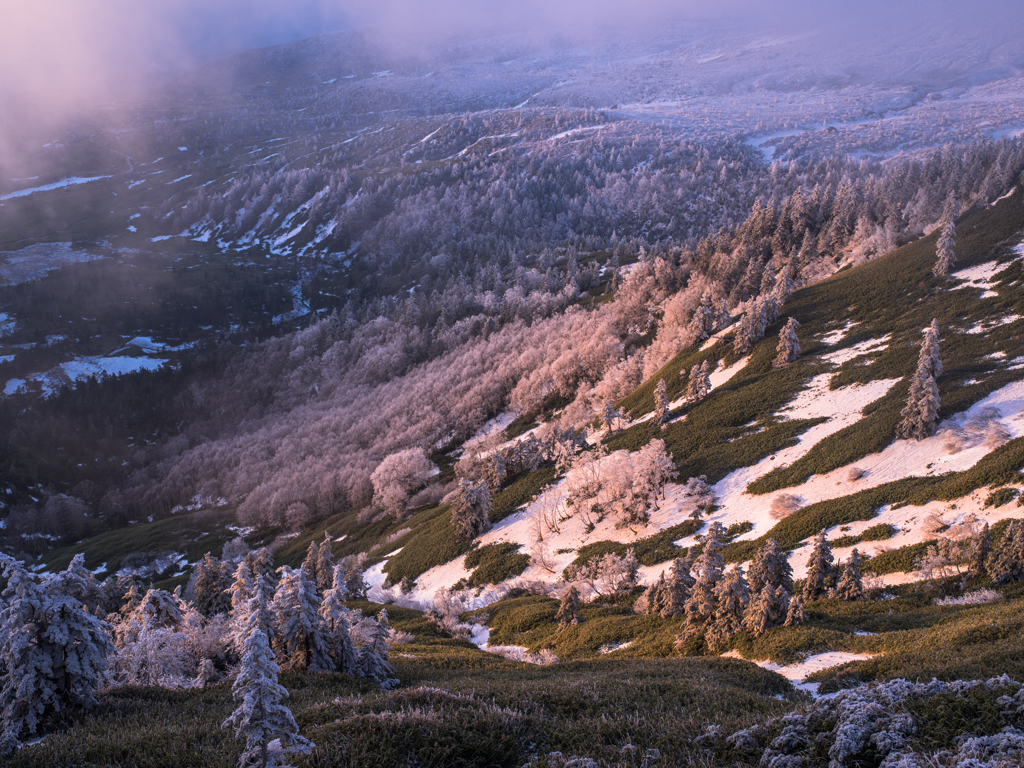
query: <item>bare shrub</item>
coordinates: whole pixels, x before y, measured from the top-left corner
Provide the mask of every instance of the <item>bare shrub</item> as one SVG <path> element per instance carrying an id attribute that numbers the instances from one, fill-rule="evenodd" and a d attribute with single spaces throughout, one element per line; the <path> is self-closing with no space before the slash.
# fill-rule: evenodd
<path id="1" fill-rule="evenodd" d="M 413 495 L 409 500 L 407 506 L 410 509 L 417 509 L 425 507 L 432 507 L 438 505 L 445 494 L 443 487 L 439 484 L 432 484 Z"/>
<path id="2" fill-rule="evenodd" d="M 802 498 L 791 494 L 778 494 L 772 501 L 769 512 L 771 517 L 776 520 L 781 520 L 802 508 Z"/>
<path id="3" fill-rule="evenodd" d="M 849 469 L 847 475 L 847 482 L 856 482 L 867 474 L 867 470 L 856 466 Z"/>

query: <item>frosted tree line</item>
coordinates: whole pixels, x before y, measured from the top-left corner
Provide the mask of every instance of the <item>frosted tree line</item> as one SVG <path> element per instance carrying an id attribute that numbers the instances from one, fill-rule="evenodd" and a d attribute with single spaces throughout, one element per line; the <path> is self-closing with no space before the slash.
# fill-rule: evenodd
<path id="1" fill-rule="evenodd" d="M 350 599 L 366 596 L 360 568 L 350 562 L 334 563 L 328 538 L 320 544 L 313 543 L 301 568 L 275 567 L 267 549 L 247 553 L 234 563 L 208 556 L 188 587 L 192 599 L 184 599 L 180 586 L 173 594 L 153 587 L 143 591 L 132 579 L 100 583 L 77 555 L 65 571 L 51 576 L 36 576 L 18 561 L 4 556 L 2 566 L 7 585 L 0 597 L 0 747 L 5 755 L 71 708 L 92 706 L 104 689 L 127 685 L 191 688 L 231 678 L 241 707 L 228 721 L 247 739 L 246 760 L 276 738 L 303 744 L 280 701 L 283 696 L 276 677 L 279 669 L 338 672 L 364 677 L 387 689 L 398 683 L 389 660 L 391 632 L 386 610 L 371 618 L 345 606 Z M 108 611 L 119 584 L 128 588 Z M 203 615 L 197 606 L 204 605 L 211 614 Z"/>

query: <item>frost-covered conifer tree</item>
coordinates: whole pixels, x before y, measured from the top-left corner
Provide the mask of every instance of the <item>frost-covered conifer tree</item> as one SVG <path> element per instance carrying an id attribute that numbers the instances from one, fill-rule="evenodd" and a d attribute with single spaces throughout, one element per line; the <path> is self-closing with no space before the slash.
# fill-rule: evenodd
<path id="1" fill-rule="evenodd" d="M 774 366 L 779 367 L 784 366 L 796 361 L 800 353 L 799 341 L 795 330 L 800 327 L 800 323 L 793 318 L 789 318 L 780 332 L 779 339 L 779 344 L 777 348 L 777 355 L 774 361 Z"/>
<path id="2" fill-rule="evenodd" d="M 691 369 L 687 385 L 686 396 L 689 402 L 697 402 L 705 398 L 711 390 L 710 373 L 708 363 L 705 359 L 700 367 L 694 365 Z"/>
<path id="3" fill-rule="evenodd" d="M 656 423 L 659 424 L 662 430 L 667 429 L 670 411 L 670 407 L 667 392 L 667 388 L 664 379 L 659 379 L 654 394 L 655 418 Z"/>
<path id="4" fill-rule="evenodd" d="M 458 490 L 452 503 L 452 523 L 457 537 L 463 541 L 470 541 L 489 529 L 490 525 L 489 517 L 493 503 L 491 493 L 485 481 L 474 482 L 463 479 L 459 484 Z"/>
<path id="5" fill-rule="evenodd" d="M 333 584 L 324 593 L 319 612 L 322 621 L 323 631 L 333 663 L 333 670 L 347 674 L 357 674 L 358 670 L 356 651 L 349 630 L 349 621 L 350 613 L 344 603 L 348 595 L 343 568 L 339 565 L 334 567 Z"/>
<path id="6" fill-rule="evenodd" d="M 389 654 L 390 626 L 386 610 L 382 609 L 377 618 L 369 642 L 359 647 L 357 651 L 357 666 L 360 675 L 371 680 L 384 689 L 391 689 L 400 682 L 394 678 L 395 671 L 389 662 Z"/>
<path id="7" fill-rule="evenodd" d="M 257 593 L 257 580 L 263 581 L 253 573 L 252 566 L 254 558 L 246 555 L 238 564 L 234 573 L 234 580 L 228 591 L 231 601 L 231 610 L 228 629 L 228 643 L 241 655 L 248 632 L 251 601 Z M 263 610 L 267 612 L 264 617 L 267 624 L 273 624 L 267 607 L 272 600 L 272 588 L 259 590 L 263 593 Z M 267 626 L 259 626 L 267 635 Z M 260 603 L 255 603 L 257 609 Z"/>
<path id="8" fill-rule="evenodd" d="M 314 671 L 323 671 L 331 669 L 331 658 L 327 642 L 323 634 L 319 615 L 320 599 L 311 580 L 302 569 L 295 570 L 283 565 L 279 570 L 281 578 L 275 593 L 272 612 L 276 620 L 278 634 L 274 641 L 275 648 L 286 667 L 308 668 Z"/>
<path id="9" fill-rule="evenodd" d="M 937 242 L 937 258 L 932 273 L 937 277 L 943 277 L 948 276 L 951 267 L 956 261 L 954 249 L 956 233 L 955 224 L 952 220 L 947 220 L 942 225 L 940 235 Z"/>
<path id="10" fill-rule="evenodd" d="M 824 528 L 814 539 L 813 548 L 807 564 L 808 571 L 803 587 L 802 593 L 804 601 L 811 601 L 825 594 L 827 583 L 833 575 L 833 567 L 834 559 Z"/>
<path id="11" fill-rule="evenodd" d="M 695 581 L 690 572 L 693 562 L 692 553 L 688 553 L 684 559 L 674 559 L 671 570 L 670 577 L 666 582 L 664 606 L 661 611 L 661 617 L 668 618 L 682 616 L 686 614 L 686 603 L 691 594 Z"/>
<path id="12" fill-rule="evenodd" d="M 713 522 L 704 540 L 704 549 L 694 563 L 693 569 L 696 573 L 695 581 L 690 595 L 685 604 L 685 611 L 687 619 L 687 630 L 694 632 L 700 632 L 713 620 L 717 605 L 716 587 L 722 579 L 724 559 L 721 553 L 725 530 L 719 522 Z"/>
<path id="13" fill-rule="evenodd" d="M 363 577 L 366 566 L 367 555 L 363 553 L 356 555 L 350 555 L 342 558 L 339 564 L 343 567 L 346 578 L 346 586 L 348 590 L 348 600 L 365 600 L 369 587 Z"/>
<path id="14" fill-rule="evenodd" d="M 0 555 L 0 567 L 7 583 L 0 600 L 0 756 L 8 756 L 14 751 L 23 735 L 35 733 L 41 722 L 52 714 L 65 712 L 72 705 L 92 705 L 107 665 L 107 658 L 113 649 L 109 635 L 110 627 L 85 609 L 81 600 L 67 592 L 76 575 L 68 572 L 41 582 L 19 562 Z"/>
<path id="15" fill-rule="evenodd" d="M 662 571 L 657 582 L 646 590 L 644 596 L 646 603 L 644 613 L 651 615 L 660 615 L 664 609 L 667 601 L 667 587 L 664 570 Z"/>
<path id="16" fill-rule="evenodd" d="M 266 636 L 260 629 L 255 628 L 246 639 L 239 673 L 232 687 L 233 697 L 240 705 L 222 724 L 222 728 L 234 727 L 237 738 L 244 738 L 246 746 L 238 761 L 239 768 L 266 768 L 283 765 L 277 762 L 277 753 L 270 753 L 269 746 L 272 741 L 280 740 L 281 752 L 287 754 L 308 754 L 314 745 L 299 734 L 298 727 L 289 709 L 280 702 L 289 695 L 287 690 L 278 683 L 278 667 Z"/>
<path id="17" fill-rule="evenodd" d="M 577 625 L 580 621 L 578 614 L 581 602 L 580 594 L 575 585 L 571 585 L 569 589 L 561 599 L 556 616 L 560 630 L 572 625 Z"/>
<path id="18" fill-rule="evenodd" d="M 986 522 L 972 544 L 969 572 L 973 577 L 988 575 L 987 562 L 992 550 L 992 542 L 989 524 Z"/>
<path id="19" fill-rule="evenodd" d="M 331 544 L 330 534 L 325 530 L 324 538 L 319 545 L 316 573 L 317 571 L 317 584 L 319 589 L 322 593 L 334 586 L 335 576 L 334 572 L 335 564 L 335 560 Z"/>
<path id="20" fill-rule="evenodd" d="M 942 365 L 939 358 L 938 325 L 937 320 L 933 320 L 931 326 L 925 330 L 917 367 L 910 384 L 908 399 L 901 413 L 901 420 L 897 427 L 897 436 L 904 439 L 921 440 L 934 434 L 940 405 L 937 379 L 942 373 Z"/>
<path id="21" fill-rule="evenodd" d="M 303 572 L 319 595 L 318 563 L 319 561 L 319 546 L 317 542 L 312 541 L 307 548 L 306 554 L 301 566 Z"/>
<path id="22" fill-rule="evenodd" d="M 690 327 L 695 334 L 698 341 L 702 341 L 708 339 L 715 331 L 717 317 L 717 313 L 714 307 L 712 295 L 710 291 L 705 291 L 701 299 L 701 303 L 695 312 L 692 318 Z"/>
<path id="23" fill-rule="evenodd" d="M 770 538 L 756 553 L 749 569 L 747 578 L 752 594 L 759 594 L 765 585 L 773 587 L 781 587 L 788 593 L 793 592 L 792 568 L 789 562 L 787 554 L 779 549 L 775 540 Z"/>
<path id="24" fill-rule="evenodd" d="M 844 565 L 843 572 L 836 589 L 837 598 L 850 601 L 859 600 L 863 595 L 863 583 L 860 568 L 861 559 L 858 550 L 855 548 Z"/>
<path id="25" fill-rule="evenodd" d="M 623 414 L 609 401 L 605 401 L 603 406 L 602 419 L 605 426 L 610 434 L 614 434 L 615 430 L 615 423 L 623 420 Z"/>
<path id="26" fill-rule="evenodd" d="M 230 610 L 230 597 L 225 591 L 230 585 L 230 576 L 226 564 L 214 557 L 210 553 L 206 553 L 203 560 L 196 564 L 194 571 L 194 581 L 190 584 L 191 589 L 187 591 L 191 594 L 193 603 L 201 614 L 208 617 Z"/>
<path id="27" fill-rule="evenodd" d="M 1024 523 L 1017 521 L 1013 521 L 1008 525 L 1002 540 L 989 558 L 987 564 L 987 570 L 995 584 L 1004 584 L 1016 581 L 1024 580 Z"/>
<path id="28" fill-rule="evenodd" d="M 713 623 L 707 630 L 706 637 L 709 647 L 715 651 L 724 650 L 732 636 L 742 627 L 743 617 L 749 603 L 749 588 L 741 567 L 735 564 L 724 575 L 714 588 L 716 603 Z"/>
<path id="29" fill-rule="evenodd" d="M 743 627 L 755 638 L 760 636 L 772 628 L 784 624 L 790 599 L 789 593 L 783 587 L 773 587 L 766 583 L 758 593 L 753 593 L 746 613 L 743 618 Z"/>
<path id="30" fill-rule="evenodd" d="M 796 594 L 790 598 L 786 616 L 784 626 L 789 627 L 797 626 L 803 623 L 806 619 L 804 607 L 804 600 L 801 594 Z"/>

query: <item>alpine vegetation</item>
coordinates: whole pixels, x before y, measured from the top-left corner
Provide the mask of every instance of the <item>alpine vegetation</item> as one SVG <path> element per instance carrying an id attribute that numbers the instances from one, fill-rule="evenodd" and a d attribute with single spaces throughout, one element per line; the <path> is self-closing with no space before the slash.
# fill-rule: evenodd
<path id="1" fill-rule="evenodd" d="M 931 324 L 924 332 L 924 338 L 921 345 L 917 367 L 911 380 L 907 402 L 901 413 L 901 418 L 896 431 L 897 436 L 904 439 L 921 440 L 934 434 L 938 420 L 939 404 L 939 391 L 937 381 L 943 370 L 939 357 L 938 321 L 934 319 Z"/>

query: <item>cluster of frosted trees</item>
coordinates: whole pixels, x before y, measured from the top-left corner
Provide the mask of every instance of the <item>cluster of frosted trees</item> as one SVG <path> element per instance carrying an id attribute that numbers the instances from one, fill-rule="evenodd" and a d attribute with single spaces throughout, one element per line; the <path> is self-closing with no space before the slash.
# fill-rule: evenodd
<path id="1" fill-rule="evenodd" d="M 607 517 L 611 516 L 619 528 L 646 524 L 650 518 L 650 513 L 664 496 L 666 484 L 677 476 L 674 464 L 663 440 L 655 439 L 636 452 L 618 451 L 609 454 L 601 448 L 580 453 L 571 463 L 565 477 L 564 489 L 548 491 L 548 496 L 564 494 L 564 498 L 550 514 L 552 518 L 550 529 L 554 530 L 560 522 L 572 516 L 580 517 L 590 530 Z"/>
<path id="2" fill-rule="evenodd" d="M 988 576 L 997 586 L 1024 580 L 1024 523 L 1014 520 L 1009 522 L 1002 538 L 997 546 L 993 546 L 992 537 L 988 523 L 981 524 L 972 514 L 959 522 L 948 526 L 938 518 L 930 522 L 942 533 L 937 533 L 935 543 L 929 546 L 924 555 L 916 561 L 915 566 L 925 578 L 959 578 L 964 586 L 972 578 Z"/>
<path id="3" fill-rule="evenodd" d="M 345 607 L 353 591 L 366 591 L 359 570 L 348 563 L 333 564 L 329 543 L 312 544 L 301 569 L 275 568 L 269 551 L 248 552 L 235 563 L 208 556 L 196 571 L 189 589 L 192 600 L 153 587 L 143 591 L 132 578 L 121 582 L 127 589 L 113 612 L 107 612 L 110 589 L 84 568 L 82 555 L 76 556 L 65 572 L 45 577 L 35 576 L 18 561 L 4 557 L 2 565 L 7 584 L 0 599 L 0 749 L 5 755 L 52 717 L 71 707 L 91 705 L 100 689 L 125 685 L 196 687 L 227 677 L 236 678 L 235 689 L 244 709 L 263 700 L 265 716 L 270 719 L 280 698 L 275 689 L 278 667 L 316 672 L 340 672 L 362 676 L 385 688 L 396 684 L 387 649 L 391 632 L 384 610 L 374 619 Z"/>
<path id="4" fill-rule="evenodd" d="M 685 617 L 684 629 L 677 639 L 677 646 L 684 648 L 700 637 L 714 651 L 724 650 L 734 634 L 745 628 L 755 637 L 776 626 L 791 626 L 803 622 L 803 598 L 793 594 L 792 571 L 785 553 L 780 551 L 772 539 L 759 550 L 746 577 L 738 564 L 726 570 L 722 554 L 725 532 L 720 524 L 713 522 L 704 538 L 702 551 L 695 559 L 678 560 L 672 566 L 669 578 L 662 577 L 646 594 L 646 611 L 668 617 Z"/>

